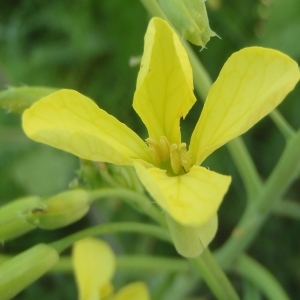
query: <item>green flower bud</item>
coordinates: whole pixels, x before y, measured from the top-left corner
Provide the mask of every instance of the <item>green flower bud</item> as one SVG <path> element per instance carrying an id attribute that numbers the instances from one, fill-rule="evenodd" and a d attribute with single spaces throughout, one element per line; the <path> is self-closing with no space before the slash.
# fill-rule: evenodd
<path id="1" fill-rule="evenodd" d="M 52 268 L 57 262 L 59 258 L 57 251 L 53 248 L 47 245 L 43 244 L 38 244 L 7 261 L 6 261 L 0 265 L 0 299 L 3 300 L 10 299 L 16 295 L 21 291 L 40 277 Z"/>
<path id="2" fill-rule="evenodd" d="M 10 87 L 6 90 L 0 92 L 0 107 L 7 109 L 9 112 L 22 113 L 26 109 L 30 107 L 33 103 L 50 94 L 56 91 L 57 89 L 42 87 L 29 87 L 25 86 L 16 88 L 14 87 Z"/>
<path id="3" fill-rule="evenodd" d="M 168 19 L 171 23 L 178 31 L 183 37 L 192 43 L 199 46 L 204 47 L 211 37 L 216 36 L 216 34 L 211 30 L 209 26 L 209 22 L 206 10 L 205 3 L 204 5 L 205 0 L 159 0 L 160 5 Z"/>
<path id="4" fill-rule="evenodd" d="M 29 197 L 25 197 L 11 202 L 1 207 L 0 208 L 0 242 L 15 238 L 24 234 L 34 229 L 36 226 L 29 223 L 23 218 L 22 213 L 25 210 L 34 205 L 36 205 L 42 200 L 36 196 L 31 196 Z"/>
<path id="5" fill-rule="evenodd" d="M 88 212 L 90 205 L 89 193 L 84 190 L 77 189 L 61 193 L 45 200 L 40 202 L 39 204 L 33 206 L 28 210 L 24 214 L 26 220 L 40 228 L 50 230 L 63 227 L 73 223 L 80 219 Z"/>

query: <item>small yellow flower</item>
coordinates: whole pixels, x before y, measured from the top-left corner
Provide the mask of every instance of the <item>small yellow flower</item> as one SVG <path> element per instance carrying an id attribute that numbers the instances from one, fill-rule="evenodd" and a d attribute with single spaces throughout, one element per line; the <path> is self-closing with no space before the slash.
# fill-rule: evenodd
<path id="1" fill-rule="evenodd" d="M 224 65 L 217 80 L 212 86 L 197 124 L 192 134 L 189 147 L 181 140 L 180 119 L 185 117 L 196 100 L 193 91 L 193 82 L 192 71 L 187 54 L 177 35 L 166 22 L 158 18 L 152 18 L 146 33 L 144 51 L 139 72 L 133 106 L 147 128 L 148 136 L 146 143 L 125 125 L 101 109 L 90 99 L 73 90 L 62 90 L 52 94 L 35 103 L 30 109 L 26 110 L 23 116 L 23 127 L 26 134 L 32 139 L 72 153 L 84 159 L 107 162 L 122 165 L 133 165 L 143 185 L 161 207 L 179 224 L 189 228 L 208 230 L 199 240 L 204 248 L 214 236 L 217 226 L 216 213 L 232 179 L 199 166 L 213 151 L 245 132 L 277 106 L 294 87 L 299 79 L 299 70 L 296 62 L 287 56 L 275 50 L 257 47 L 246 48 L 233 54 Z"/>
<path id="2" fill-rule="evenodd" d="M 115 271 L 115 256 L 108 244 L 96 238 L 86 238 L 76 242 L 73 247 L 73 254 L 72 256 L 76 280 L 79 292 L 79 300 L 99 300 L 104 299 L 109 296 L 109 300 L 148 300 L 150 299 L 146 285 L 141 282 L 137 282 L 127 285 L 115 294 L 113 296 L 113 287 L 111 283 L 112 278 Z"/>

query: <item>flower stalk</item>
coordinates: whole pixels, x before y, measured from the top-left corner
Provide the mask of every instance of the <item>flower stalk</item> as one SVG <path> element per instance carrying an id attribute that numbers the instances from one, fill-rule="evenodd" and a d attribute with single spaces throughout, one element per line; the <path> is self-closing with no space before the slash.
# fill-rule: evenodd
<path id="1" fill-rule="evenodd" d="M 263 186 L 255 202 L 248 206 L 248 207 L 237 226 L 234 230 L 231 236 L 220 250 L 218 250 L 218 258 L 224 267 L 228 267 L 232 264 L 236 257 L 249 247 L 264 223 L 270 215 L 272 209 L 280 199 L 285 192 L 298 175 L 300 170 L 300 131 L 298 131 L 297 135 L 289 141 L 277 164 L 266 182 Z"/>

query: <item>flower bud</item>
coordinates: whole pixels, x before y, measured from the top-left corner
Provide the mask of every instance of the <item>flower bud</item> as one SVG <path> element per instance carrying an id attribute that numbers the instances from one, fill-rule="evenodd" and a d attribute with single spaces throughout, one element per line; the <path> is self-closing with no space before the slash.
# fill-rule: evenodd
<path id="1" fill-rule="evenodd" d="M 23 217 L 22 214 L 23 211 L 34 205 L 36 205 L 42 200 L 36 196 L 29 196 L 31 197 L 26 197 L 16 200 L 4 205 L 4 206 L 0 207 L 0 243 L 6 240 L 15 238 L 24 234 L 34 229 L 36 226 L 27 222 Z"/>
<path id="2" fill-rule="evenodd" d="M 33 206 L 28 210 L 24 214 L 27 221 L 35 225 L 40 228 L 50 230 L 63 227 L 73 223 L 80 219 L 88 212 L 90 205 L 89 193 L 84 190 L 76 189 L 78 190 L 73 190 L 64 192 L 42 201 L 38 204 Z"/>
<path id="3" fill-rule="evenodd" d="M 30 107 L 33 103 L 50 94 L 56 91 L 56 89 L 44 87 L 29 87 L 25 86 L 23 87 L 10 87 L 6 90 L 0 92 L 0 107 L 4 108 L 8 110 L 8 112 L 22 113 L 26 109 Z"/>
<path id="4" fill-rule="evenodd" d="M 211 37 L 216 36 L 216 34 L 210 29 L 209 24 L 208 18 L 205 5 L 205 0 L 159 0 L 160 5 L 165 14 L 170 22 L 178 31 L 181 36 L 189 41 L 194 44 L 199 46 L 204 47 Z"/>
<path id="5" fill-rule="evenodd" d="M 6 261 L 0 265 L 0 299 L 4 300 L 6 299 L 10 299 L 16 295 L 21 291 L 40 277 L 52 268 L 57 262 L 59 258 L 57 251 L 53 248 L 45 244 L 38 244 L 33 247 L 10 259 Z"/>

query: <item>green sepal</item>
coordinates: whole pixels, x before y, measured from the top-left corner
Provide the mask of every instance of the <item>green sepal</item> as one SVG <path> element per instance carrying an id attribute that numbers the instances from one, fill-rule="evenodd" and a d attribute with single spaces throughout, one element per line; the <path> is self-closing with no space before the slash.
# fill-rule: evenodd
<path id="1" fill-rule="evenodd" d="M 176 249 L 179 254 L 185 257 L 189 258 L 193 258 L 199 256 L 203 252 L 214 237 L 216 233 L 217 229 L 218 222 L 217 215 L 213 216 L 208 222 L 200 227 L 191 227 L 185 226 L 177 222 L 169 216 L 167 215 L 167 222 L 169 229 L 170 234 L 174 243 Z"/>
<path id="2" fill-rule="evenodd" d="M 210 39 L 210 37 L 217 36 L 217 34 L 211 30 L 209 26 L 209 22 L 206 10 L 205 4 L 205 0 L 159 0 L 160 5 L 165 14 L 170 22 L 178 31 L 181 36 L 185 39 L 198 46 L 204 47 Z"/>

